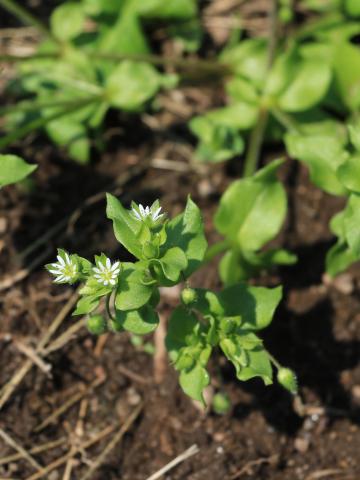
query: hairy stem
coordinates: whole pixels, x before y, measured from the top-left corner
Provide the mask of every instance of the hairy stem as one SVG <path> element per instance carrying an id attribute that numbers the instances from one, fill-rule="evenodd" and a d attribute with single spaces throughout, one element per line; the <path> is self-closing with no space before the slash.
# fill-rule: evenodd
<path id="1" fill-rule="evenodd" d="M 115 321 L 116 319 L 112 314 L 110 306 L 111 297 L 112 295 L 112 291 L 111 293 L 107 295 L 106 300 L 106 311 L 108 316 L 111 320 Z"/>
<path id="2" fill-rule="evenodd" d="M 297 123 L 290 115 L 275 107 L 271 108 L 271 113 L 285 129 L 295 133 L 301 133 L 300 127 Z"/>
<path id="3" fill-rule="evenodd" d="M 268 108 L 262 107 L 259 112 L 257 122 L 250 136 L 249 144 L 244 166 L 243 176 L 246 177 L 253 175 L 257 168 L 261 149 L 268 119 Z M 271 68 L 275 57 L 277 41 L 278 15 L 277 17 L 278 9 L 278 0 L 272 0 L 271 5 L 271 9 L 269 15 L 270 26 L 268 46 L 267 63 L 267 73 Z"/>
<path id="4" fill-rule="evenodd" d="M 0 0 L 0 5 L 6 10 L 11 13 L 21 21 L 25 24 L 34 26 L 40 32 L 48 37 L 54 38 L 52 34 L 45 24 L 42 22 L 20 5 L 14 0 Z"/>

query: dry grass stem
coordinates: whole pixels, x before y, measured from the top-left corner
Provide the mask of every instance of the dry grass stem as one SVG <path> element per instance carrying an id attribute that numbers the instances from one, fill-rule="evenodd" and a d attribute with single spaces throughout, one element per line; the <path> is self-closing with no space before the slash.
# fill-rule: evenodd
<path id="1" fill-rule="evenodd" d="M 0 427 L 0 436 L 5 442 L 6 443 L 17 451 L 22 457 L 23 458 L 27 460 L 36 470 L 41 471 L 43 470 L 43 467 L 33 458 L 31 454 L 18 443 L 8 434 L 2 429 Z"/>
<path id="2" fill-rule="evenodd" d="M 159 470 L 145 480 L 156 480 L 160 478 L 166 473 L 172 469 L 176 466 L 199 452 L 199 447 L 195 444 L 194 444 L 174 459 Z"/>
<path id="3" fill-rule="evenodd" d="M 96 459 L 88 470 L 79 480 L 88 480 L 93 478 L 93 474 L 103 463 L 106 459 L 109 454 L 117 445 L 122 439 L 124 435 L 130 428 L 140 414 L 143 408 L 143 404 L 141 403 L 136 407 L 122 426 L 119 431 L 115 434 L 111 440 L 102 452 Z M 34 478 L 30 480 L 35 480 Z"/>

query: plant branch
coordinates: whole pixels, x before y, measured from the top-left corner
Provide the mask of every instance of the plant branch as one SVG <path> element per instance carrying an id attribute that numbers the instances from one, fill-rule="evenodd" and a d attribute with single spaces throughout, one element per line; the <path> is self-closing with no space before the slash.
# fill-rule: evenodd
<path id="1" fill-rule="evenodd" d="M 20 5 L 14 0 L 0 0 L 0 5 L 6 10 L 11 13 L 21 21 L 25 24 L 34 26 L 36 29 L 46 36 L 54 39 L 54 38 L 51 32 L 43 22 L 42 22 Z"/>
<path id="2" fill-rule="evenodd" d="M 257 168 L 262 144 L 268 120 L 268 110 L 264 106 L 260 108 L 257 123 L 251 133 L 249 143 L 247 154 L 245 159 L 243 176 L 246 177 L 253 175 Z M 266 71 L 269 72 L 274 61 L 277 43 L 278 17 L 278 0 L 272 0 L 269 15 L 270 28 L 269 35 L 267 58 L 267 66 Z"/>
<path id="3" fill-rule="evenodd" d="M 0 150 L 5 148 L 15 141 L 22 138 L 33 131 L 43 127 L 48 123 L 52 121 L 60 118 L 75 111 L 80 108 L 96 101 L 98 101 L 98 97 L 91 97 L 93 98 L 80 101 L 76 103 L 74 102 L 73 107 L 58 111 L 52 115 L 45 117 L 36 118 L 36 119 L 32 121 L 15 130 L 1 139 L 0 140 Z"/>
<path id="4" fill-rule="evenodd" d="M 297 123 L 290 115 L 275 107 L 274 107 L 270 109 L 271 113 L 285 129 L 295 133 L 301 133 L 301 129 Z"/>

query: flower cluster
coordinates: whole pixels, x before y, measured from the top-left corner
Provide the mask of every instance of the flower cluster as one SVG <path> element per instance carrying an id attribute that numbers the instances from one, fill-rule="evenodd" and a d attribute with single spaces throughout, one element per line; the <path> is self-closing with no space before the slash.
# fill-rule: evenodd
<path id="1" fill-rule="evenodd" d="M 132 212 L 135 219 L 139 221 L 143 221 L 149 218 L 153 222 L 157 222 L 165 214 L 161 213 L 160 213 L 162 208 L 161 206 L 157 207 L 157 205 L 152 205 L 151 207 L 147 206 L 145 207 L 141 204 L 139 204 L 138 207 L 134 206 L 132 208 Z"/>

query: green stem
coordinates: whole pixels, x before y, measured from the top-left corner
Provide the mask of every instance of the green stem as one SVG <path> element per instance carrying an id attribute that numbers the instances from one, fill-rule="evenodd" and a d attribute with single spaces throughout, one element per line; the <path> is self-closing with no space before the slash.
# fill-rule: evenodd
<path id="1" fill-rule="evenodd" d="M 232 72 L 229 66 L 221 63 L 215 60 L 193 59 L 180 58 L 164 57 L 159 55 L 147 54 L 110 54 L 99 52 L 89 52 L 88 54 L 91 59 L 105 60 L 117 62 L 127 60 L 131 60 L 137 62 L 146 62 L 158 66 L 171 66 L 186 70 L 202 70 L 203 73 L 214 74 L 218 74 L 222 76 L 230 75 Z M 13 62 L 40 59 L 55 59 L 60 57 L 62 53 L 37 53 L 33 55 L 0 55 L 0 61 L 7 62 Z"/>
<path id="2" fill-rule="evenodd" d="M 79 106 L 79 100 L 75 101 L 64 101 L 58 100 L 56 101 L 49 102 L 45 102 L 27 101 L 19 102 L 13 105 L 7 105 L 3 107 L 0 107 L 0 116 L 8 113 L 17 112 L 24 113 L 36 111 L 47 108 L 66 107 Z M 95 97 L 90 97 L 89 101 L 93 99 Z"/>
<path id="3" fill-rule="evenodd" d="M 285 129 L 295 133 L 301 133 L 300 127 L 297 123 L 290 115 L 275 107 L 274 107 L 270 109 L 271 113 Z"/>
<path id="4" fill-rule="evenodd" d="M 0 0 L 0 5 L 6 10 L 11 13 L 21 21 L 25 24 L 34 26 L 38 30 L 45 35 L 53 39 L 54 39 L 53 35 L 44 23 L 43 23 L 14 0 Z"/>
<path id="5" fill-rule="evenodd" d="M 63 110 L 57 112 L 47 117 L 41 117 L 34 120 L 15 130 L 1 139 L 0 140 L 0 150 L 5 148 L 15 141 L 25 136 L 33 131 L 43 127 L 43 126 L 52 121 L 62 117 L 75 111 L 80 108 L 98 100 L 99 98 L 95 97 L 90 100 L 82 101 L 75 104 L 70 108 Z"/>
<path id="6" fill-rule="evenodd" d="M 260 153 L 261 148 L 268 119 L 268 111 L 264 108 L 260 108 L 259 114 L 256 125 L 252 131 L 250 136 L 249 143 L 244 165 L 243 176 L 246 177 L 252 176 L 256 171 Z"/>
<path id="7" fill-rule="evenodd" d="M 230 245 L 228 240 L 225 240 L 218 242 L 209 247 L 205 254 L 204 263 L 210 262 L 214 257 L 228 249 Z"/>
<path id="8" fill-rule="evenodd" d="M 116 318 L 112 315 L 111 311 L 110 304 L 112 293 L 112 292 L 108 294 L 106 298 L 106 311 L 108 316 L 111 320 L 116 321 Z"/>
<path id="9" fill-rule="evenodd" d="M 248 149 L 245 160 L 244 167 L 243 176 L 246 177 L 253 175 L 256 171 L 260 155 L 261 148 L 263 141 L 269 115 L 266 106 L 261 106 L 259 113 L 257 123 L 251 133 L 249 143 Z M 268 45 L 267 64 L 267 73 L 271 68 L 275 57 L 277 41 L 277 36 L 278 20 L 277 16 L 278 10 L 278 0 L 272 0 L 271 9 L 269 14 L 270 28 Z"/>
<path id="10" fill-rule="evenodd" d="M 279 371 L 282 367 L 282 366 L 272 354 L 266 349 L 265 350 L 268 355 L 270 360 Z"/>

